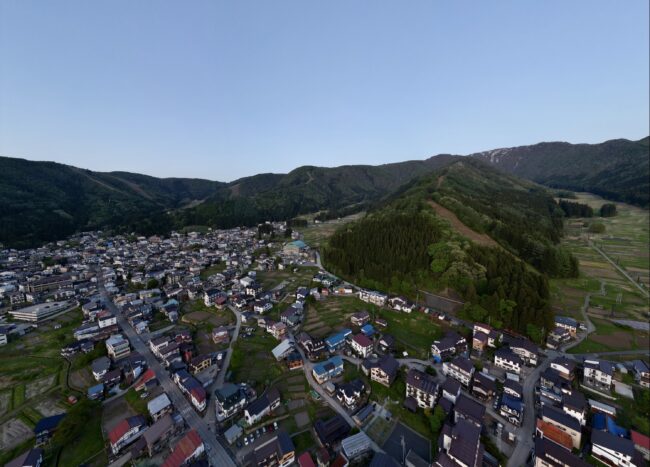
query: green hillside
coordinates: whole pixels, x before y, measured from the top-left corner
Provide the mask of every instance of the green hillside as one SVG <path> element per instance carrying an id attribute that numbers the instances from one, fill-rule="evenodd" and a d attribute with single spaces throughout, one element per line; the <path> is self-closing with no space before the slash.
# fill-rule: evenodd
<path id="1" fill-rule="evenodd" d="M 490 319 L 492 323 L 517 330 L 538 339 L 542 328 L 549 329 L 551 322 L 547 276 L 576 276 L 578 271 L 576 259 L 557 245 L 562 233 L 562 212 L 549 193 L 538 186 L 502 173 L 477 160 L 463 159 L 420 179 L 361 220 L 343 227 L 331 237 L 322 254 L 327 268 L 363 286 L 414 297 L 419 289 L 434 291 L 452 289 L 467 301 L 463 312 L 466 317 L 481 321 Z"/>

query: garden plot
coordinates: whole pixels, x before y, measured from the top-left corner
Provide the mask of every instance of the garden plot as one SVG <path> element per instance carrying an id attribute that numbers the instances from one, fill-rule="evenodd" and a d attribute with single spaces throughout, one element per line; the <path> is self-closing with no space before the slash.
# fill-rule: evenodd
<path id="1" fill-rule="evenodd" d="M 13 418 L 0 425 L 0 451 L 8 450 L 20 444 L 34 436 L 31 428 L 21 420 L 17 418 Z"/>
<path id="2" fill-rule="evenodd" d="M 1 416 L 8 411 L 10 406 L 12 395 L 13 394 L 9 391 L 3 391 L 0 395 L 0 416 Z"/>
<path id="3" fill-rule="evenodd" d="M 54 399 L 48 398 L 38 403 L 34 408 L 44 417 L 48 417 L 66 412 L 66 408 L 61 405 L 60 401 Z"/>
<path id="4" fill-rule="evenodd" d="M 57 375 L 51 375 L 26 384 L 25 397 L 27 400 L 42 394 L 52 387 L 56 383 Z"/>

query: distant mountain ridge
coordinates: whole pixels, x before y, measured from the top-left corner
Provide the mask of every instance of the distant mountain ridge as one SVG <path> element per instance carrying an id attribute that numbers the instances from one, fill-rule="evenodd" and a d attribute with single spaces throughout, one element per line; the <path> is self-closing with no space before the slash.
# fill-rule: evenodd
<path id="1" fill-rule="evenodd" d="M 402 192 L 422 176 L 446 166 L 465 156 L 437 155 L 424 160 L 415 160 L 374 166 L 353 165 L 330 168 L 310 166 L 299 167 L 286 174 L 265 173 L 239 179 L 229 183 L 199 179 L 177 178 L 159 178 L 127 172 L 97 172 L 52 162 L 37 162 L 0 156 L 0 241 L 9 246 L 25 247 L 63 238 L 76 231 L 94 229 L 110 229 L 118 231 L 133 231 L 144 234 L 160 233 L 188 225 L 206 225 L 227 228 L 270 220 L 286 220 L 305 213 L 328 210 L 335 214 L 349 210 L 361 210 L 392 194 Z M 505 172 L 552 187 L 591 191 L 608 198 L 648 207 L 649 189 L 648 138 L 638 141 L 614 140 L 594 145 L 574 145 L 567 143 L 548 143 L 489 151 L 468 156 L 484 161 Z"/>

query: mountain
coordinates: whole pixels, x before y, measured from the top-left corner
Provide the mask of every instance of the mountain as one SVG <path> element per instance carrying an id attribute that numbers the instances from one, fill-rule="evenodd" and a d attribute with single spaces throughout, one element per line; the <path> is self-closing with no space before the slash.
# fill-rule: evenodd
<path id="1" fill-rule="evenodd" d="M 122 172 L 100 173 L 51 162 L 38 162 L 2 157 L 0 161 L 0 171 L 3 175 L 0 185 L 0 240 L 8 245 L 22 247 L 36 245 L 44 241 L 61 239 L 74 232 L 84 229 L 140 225 L 141 220 L 151 218 L 151 212 L 162 212 L 167 209 L 185 206 L 193 201 L 204 199 L 224 184 L 196 179 L 164 179 Z"/>
<path id="2" fill-rule="evenodd" d="M 650 206 L 650 170 L 649 137 L 636 141 L 621 139 L 612 140 L 597 144 L 571 144 L 563 142 L 540 143 L 535 145 L 500 149 L 478 153 L 470 156 L 489 163 L 503 171 L 525 178 L 550 187 L 579 191 L 589 191 L 611 200 L 625 202 L 643 207 Z"/>
<path id="3" fill-rule="evenodd" d="M 412 183 L 409 187 L 385 199 L 384 203 L 362 219 L 339 229 L 323 249 L 323 259 L 328 269 L 363 286 L 413 297 L 421 289 L 459 295 L 467 302 L 461 313 L 474 321 L 486 321 L 527 334 L 536 339 L 552 324 L 547 275 L 573 277 L 578 275 L 578 261 L 558 244 L 562 231 L 563 213 L 549 192 L 540 186 L 504 173 L 475 158 L 460 158 Z"/>
<path id="4" fill-rule="evenodd" d="M 297 215 L 321 210 L 338 209 L 354 205 L 359 210 L 369 203 L 381 198 L 405 182 L 445 164 L 452 156 L 442 156 L 422 161 L 413 161 L 377 166 L 347 166 L 334 168 L 300 167 L 287 174 L 261 174 L 226 183 L 198 179 L 160 178 L 125 172 L 102 173 L 51 162 L 37 162 L 14 158 L 0 157 L 0 171 L 3 175 L 0 185 L 0 241 L 12 247 L 29 247 L 48 241 L 61 239 L 77 231 L 95 229 L 112 229 L 118 231 L 133 231 L 144 234 L 164 233 L 173 228 L 201 224 L 227 228 L 242 225 L 252 225 L 270 219 L 286 220 Z"/>

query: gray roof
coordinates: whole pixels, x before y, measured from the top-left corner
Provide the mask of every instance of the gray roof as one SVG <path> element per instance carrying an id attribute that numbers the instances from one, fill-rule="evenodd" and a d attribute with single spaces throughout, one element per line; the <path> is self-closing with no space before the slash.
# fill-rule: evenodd
<path id="1" fill-rule="evenodd" d="M 581 427 L 579 422 L 574 418 L 565 413 L 547 405 L 542 406 L 542 416 L 554 421 L 557 423 L 572 429 L 579 432 L 581 431 Z"/>
<path id="2" fill-rule="evenodd" d="M 468 417 L 478 422 L 478 423 L 482 423 L 483 418 L 485 414 L 486 409 L 484 405 L 472 399 L 464 394 L 461 394 L 458 399 L 454 408 L 455 411 Z"/>
<path id="3" fill-rule="evenodd" d="M 605 431 L 593 430 L 592 433 L 591 440 L 593 445 L 598 445 L 603 447 L 628 456 L 633 456 L 635 451 L 633 442 L 628 439 L 619 437 Z"/>

